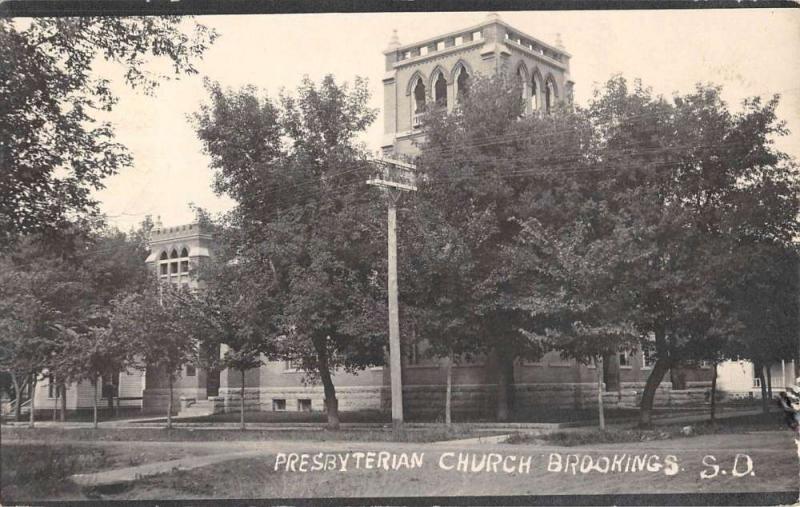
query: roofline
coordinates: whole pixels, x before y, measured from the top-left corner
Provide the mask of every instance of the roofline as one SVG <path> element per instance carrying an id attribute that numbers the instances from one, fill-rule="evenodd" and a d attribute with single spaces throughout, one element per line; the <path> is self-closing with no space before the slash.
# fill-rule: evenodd
<path id="1" fill-rule="evenodd" d="M 494 24 L 499 24 L 519 34 L 541 46 L 552 51 L 562 54 L 568 58 L 573 56 L 565 50 L 541 41 L 541 40 L 528 34 L 514 27 L 502 20 L 495 19 L 493 20 L 487 20 L 472 26 L 431 37 L 385 50 L 383 54 L 387 55 L 396 52 L 400 52 L 414 48 L 422 45 L 429 44 L 441 39 L 459 35 L 463 33 L 477 31 L 477 29 Z"/>

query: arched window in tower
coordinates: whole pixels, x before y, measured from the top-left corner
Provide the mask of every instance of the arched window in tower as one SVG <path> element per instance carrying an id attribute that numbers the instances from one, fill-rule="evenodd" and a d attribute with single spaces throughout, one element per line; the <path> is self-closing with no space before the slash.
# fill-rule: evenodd
<path id="1" fill-rule="evenodd" d="M 425 86 L 421 78 L 417 78 L 417 82 L 413 90 L 415 107 L 414 110 L 414 114 L 419 114 L 425 112 L 426 98 L 426 93 Z"/>
<path id="2" fill-rule="evenodd" d="M 416 129 L 422 127 L 422 119 L 426 109 L 426 87 L 421 77 L 417 77 L 412 93 L 413 93 L 412 124 L 412 128 Z"/>
<path id="3" fill-rule="evenodd" d="M 458 102 L 461 102 L 468 93 L 470 77 L 465 67 L 462 65 L 458 72 L 456 82 L 456 98 Z"/>
<path id="4" fill-rule="evenodd" d="M 526 100 L 527 92 L 526 74 L 524 68 L 520 66 L 517 71 L 517 77 L 519 82 L 520 90 L 520 97 L 523 103 Z M 523 105 L 523 115 L 527 107 Z"/>
<path id="5" fill-rule="evenodd" d="M 539 109 L 538 95 L 539 91 L 537 83 L 537 76 L 534 74 L 531 81 L 531 103 L 533 111 L 538 111 Z"/>
<path id="6" fill-rule="evenodd" d="M 555 105 L 556 96 L 556 90 L 554 82 L 550 79 L 548 79 L 546 85 L 545 93 L 545 97 L 546 113 L 551 114 Z"/>
<path id="7" fill-rule="evenodd" d="M 188 257 L 189 257 L 188 249 L 185 247 L 182 249 L 180 254 L 181 258 L 180 265 L 180 273 L 189 273 L 189 261 Z"/>
<path id="8" fill-rule="evenodd" d="M 447 108 L 447 85 L 446 80 L 443 74 L 440 71 L 434 83 L 434 99 L 436 107 Z"/>
<path id="9" fill-rule="evenodd" d="M 170 254 L 170 260 L 171 258 L 170 267 L 170 274 L 177 274 L 178 272 L 178 254 L 177 250 L 173 248 Z M 174 260 L 171 259 L 176 259 Z"/>
<path id="10" fill-rule="evenodd" d="M 168 255 L 166 251 L 164 251 L 160 254 L 159 261 L 159 273 L 163 276 L 168 275 L 169 269 Z"/>

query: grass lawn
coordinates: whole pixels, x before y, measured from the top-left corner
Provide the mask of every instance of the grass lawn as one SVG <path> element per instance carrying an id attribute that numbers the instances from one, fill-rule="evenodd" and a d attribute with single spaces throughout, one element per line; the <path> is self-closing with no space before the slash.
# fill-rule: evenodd
<path id="1" fill-rule="evenodd" d="M 85 498 L 78 487 L 67 478 L 72 474 L 102 470 L 108 461 L 104 450 L 98 447 L 67 445 L 56 446 L 46 445 L 10 445 L 5 441 L 0 451 L 0 499 L 6 502 L 46 498 L 69 499 L 78 499 Z"/>
<path id="2" fill-rule="evenodd" d="M 528 409 L 523 407 L 512 416 L 512 422 L 553 423 L 584 421 L 590 421 L 597 418 L 597 409 L 580 409 L 576 410 L 554 409 L 543 410 L 539 407 Z M 295 412 L 260 411 L 245 413 L 246 422 L 267 423 L 326 423 L 326 414 L 320 411 L 312 412 Z M 340 411 L 340 421 L 344 423 L 378 423 L 391 424 L 391 413 L 374 410 L 361 411 Z M 182 422 L 210 423 L 215 422 L 239 422 L 240 414 L 236 411 L 232 412 L 189 418 L 181 418 Z M 495 418 L 488 416 L 478 416 L 474 414 L 462 414 L 456 413 L 453 417 L 454 422 L 464 423 L 479 422 L 495 422 Z M 636 417 L 638 409 L 608 409 L 605 416 L 610 420 Z M 443 422 L 443 418 L 417 416 L 408 418 L 407 422 Z M 668 410 L 657 410 L 656 413 L 667 412 L 676 412 L 675 408 Z"/>
<path id="3" fill-rule="evenodd" d="M 357 429 L 332 431 L 316 428 L 305 430 L 287 430 L 273 429 L 269 430 L 249 429 L 243 432 L 238 430 L 218 430 L 183 428 L 174 428 L 170 430 L 163 428 L 84 428 L 72 429 L 52 428 L 2 427 L 2 438 L 29 441 L 45 441 L 55 443 L 66 440 L 95 441 L 221 441 L 258 440 L 302 440 L 325 441 L 395 441 L 391 428 L 379 429 Z M 485 431 L 478 431 L 467 424 L 455 424 L 451 427 L 440 426 L 421 428 L 407 428 L 400 436 L 400 442 L 431 442 L 490 435 Z"/>
<path id="4" fill-rule="evenodd" d="M 559 431 L 543 435 L 534 435 L 522 433 L 513 435 L 507 442 L 513 444 L 523 444 L 539 442 L 567 447 L 594 444 L 641 442 L 719 434 L 732 434 L 759 431 L 788 431 L 781 413 L 773 412 L 767 414 L 757 414 L 717 420 L 713 425 L 710 421 L 696 423 L 659 426 L 651 430 L 629 429 L 609 429 L 602 431 L 598 429 L 587 431 Z M 684 431 L 685 426 L 690 426 L 691 430 L 687 435 Z"/>
<path id="5" fill-rule="evenodd" d="M 675 451 L 681 467 L 676 476 L 644 470 L 628 473 L 577 473 L 549 472 L 547 468 L 550 452 L 538 452 L 534 448 L 520 451 L 520 455 L 532 456 L 532 469 L 529 473 L 468 472 L 442 469 L 439 465 L 443 450 L 425 448 L 425 465 L 415 470 L 352 469 L 347 471 L 289 472 L 275 469 L 275 458 L 270 456 L 236 460 L 188 471 L 182 471 L 141 479 L 114 495 L 103 496 L 108 499 L 187 498 L 291 498 L 302 497 L 449 496 L 652 493 L 787 491 L 796 488 L 797 476 L 796 456 L 791 452 L 776 454 L 752 454 L 757 475 L 734 478 L 729 474 L 719 474 L 712 479 L 703 479 L 699 474 L 708 468 L 702 464 L 706 451 L 702 449 Z M 615 452 L 653 454 L 653 451 L 630 446 L 607 452 L 592 450 L 581 453 L 596 458 L 611 455 Z M 716 452 L 720 464 L 727 470 L 731 470 L 735 451 Z M 515 447 L 509 446 L 507 451 L 499 451 L 504 457 L 515 452 Z M 474 450 L 479 456 L 489 450 Z M 659 456 L 673 453 L 668 450 Z"/>

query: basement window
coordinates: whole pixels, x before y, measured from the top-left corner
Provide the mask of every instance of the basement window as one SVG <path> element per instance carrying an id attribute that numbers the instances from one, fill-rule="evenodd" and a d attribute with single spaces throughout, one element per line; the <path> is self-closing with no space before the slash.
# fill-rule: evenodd
<path id="1" fill-rule="evenodd" d="M 272 402 L 272 407 L 273 411 L 286 411 L 286 400 L 284 399 L 273 399 Z"/>

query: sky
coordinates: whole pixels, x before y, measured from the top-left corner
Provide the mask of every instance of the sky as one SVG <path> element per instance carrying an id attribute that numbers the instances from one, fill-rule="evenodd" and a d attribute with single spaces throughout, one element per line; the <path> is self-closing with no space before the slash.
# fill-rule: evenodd
<path id="1" fill-rule="evenodd" d="M 395 28 L 403 45 L 476 24 L 486 19 L 487 12 L 409 13 L 200 16 L 196 20 L 217 30 L 220 36 L 197 66 L 200 74 L 162 83 L 153 97 L 126 89 L 116 68 L 105 63 L 97 68 L 100 74 L 110 78 L 121 102 L 107 118 L 115 125 L 118 140 L 129 148 L 135 164 L 106 180 L 106 188 L 95 193 L 110 224 L 127 231 L 149 214 L 167 226 L 189 223 L 194 217 L 190 203 L 218 213 L 235 204 L 228 198 L 214 195 L 211 186 L 213 175 L 189 117 L 207 100 L 203 77 L 234 88 L 253 84 L 275 98 L 283 88 L 292 92 L 305 74 L 315 81 L 330 73 L 340 82 L 351 81 L 357 76 L 368 78 L 372 108 L 382 106 L 383 53 Z M 566 49 L 570 54 L 576 104 L 586 105 L 596 87 L 618 73 L 630 79 L 639 78 L 657 94 L 688 93 L 699 82 L 722 85 L 724 98 L 736 111 L 744 98 L 756 95 L 767 98 L 778 92 L 783 97 L 777 113 L 793 133 L 776 141 L 777 146 L 800 160 L 800 13 L 797 9 L 733 9 L 725 10 L 577 11 L 539 11 L 499 12 L 501 19 L 523 32 L 553 45 L 559 33 Z M 380 148 L 384 122 L 380 113 L 376 122 L 365 132 L 362 140 L 374 151 Z"/>

